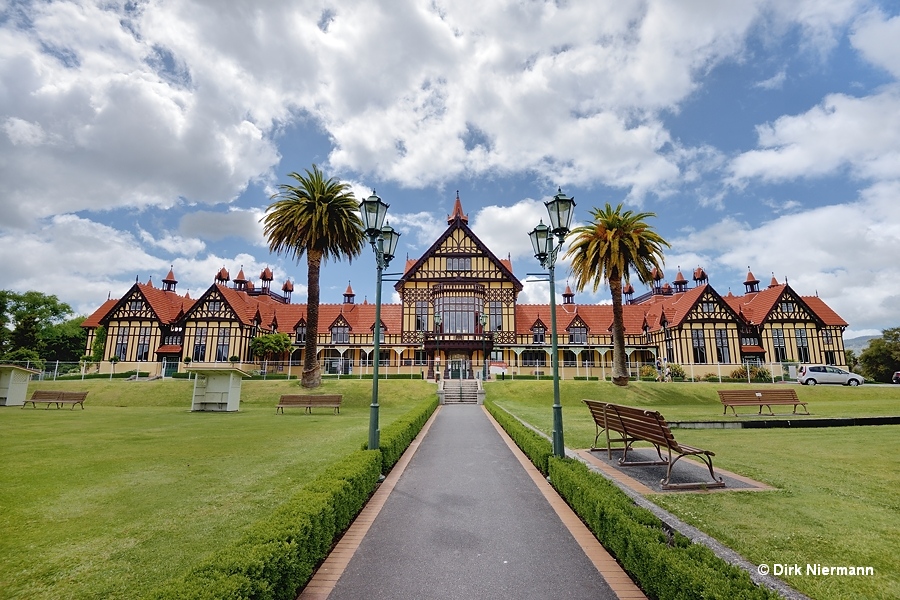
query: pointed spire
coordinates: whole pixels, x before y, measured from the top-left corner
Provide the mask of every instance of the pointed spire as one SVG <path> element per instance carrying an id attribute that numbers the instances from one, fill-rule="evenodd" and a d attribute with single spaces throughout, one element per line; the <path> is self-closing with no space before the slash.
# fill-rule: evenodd
<path id="1" fill-rule="evenodd" d="M 243 267 L 242 265 L 237 275 L 234 279 L 234 289 L 237 290 L 246 291 L 248 281 L 243 271 Z"/>
<path id="2" fill-rule="evenodd" d="M 457 190 L 456 197 L 454 205 L 453 213 L 448 217 L 448 224 L 452 224 L 455 220 L 460 219 L 464 223 L 468 224 L 468 216 L 464 213 L 461 205 L 461 201 L 459 197 L 459 191 Z"/>
<path id="3" fill-rule="evenodd" d="M 348 280 L 348 285 L 343 297 L 343 304 L 355 304 L 355 295 L 353 291 L 349 281 Z"/>
<path id="4" fill-rule="evenodd" d="M 216 283 L 220 284 L 224 284 L 230 281 L 230 275 L 224 266 L 216 273 L 215 279 Z"/>
<path id="5" fill-rule="evenodd" d="M 167 291 L 175 292 L 175 289 L 178 282 L 175 278 L 173 269 L 173 265 L 171 265 L 170 270 L 164 279 L 162 280 L 163 284 L 163 291 Z"/>
<path id="6" fill-rule="evenodd" d="M 747 276 L 744 283 L 745 287 L 745 291 L 747 294 L 759 292 L 759 280 L 755 278 L 748 265 L 748 271 Z"/>
<path id="7" fill-rule="evenodd" d="M 151 275 L 148 280 L 146 285 L 149 287 L 153 288 L 152 275 Z"/>
<path id="8" fill-rule="evenodd" d="M 777 280 L 775 276 L 773 271 L 772 276 L 772 277 L 770 281 L 769 288 L 775 287 L 779 285 Z"/>
<path id="9" fill-rule="evenodd" d="M 571 289 L 567 281 L 566 289 L 563 295 L 563 304 L 565 305 L 574 304 L 574 294 Z"/>

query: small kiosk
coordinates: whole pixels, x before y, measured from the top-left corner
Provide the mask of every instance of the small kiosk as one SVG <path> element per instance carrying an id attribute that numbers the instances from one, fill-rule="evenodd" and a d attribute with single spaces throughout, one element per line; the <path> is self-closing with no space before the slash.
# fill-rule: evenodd
<path id="1" fill-rule="evenodd" d="M 195 377 L 192 399 L 191 411 L 224 412 L 234 412 L 239 410 L 242 378 L 251 376 L 247 373 L 234 367 L 216 366 L 195 366 L 184 369 L 189 373 L 193 373 Z"/>
<path id="2" fill-rule="evenodd" d="M 40 374 L 40 371 L 14 365 L 0 364 L 0 406 L 23 406 L 26 400 L 28 383 L 33 375 Z"/>

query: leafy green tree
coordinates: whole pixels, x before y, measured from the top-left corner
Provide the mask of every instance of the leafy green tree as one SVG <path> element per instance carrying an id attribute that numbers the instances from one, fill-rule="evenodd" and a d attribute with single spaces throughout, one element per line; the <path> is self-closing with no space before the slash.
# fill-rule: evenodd
<path id="1" fill-rule="evenodd" d="M 45 348 L 45 335 L 48 328 L 63 321 L 67 316 L 71 315 L 71 306 L 62 302 L 54 295 L 48 295 L 35 291 L 20 293 L 5 290 L 0 292 L 0 344 L 0 351 L 8 352 L 20 349 L 28 349 L 43 355 Z"/>
<path id="2" fill-rule="evenodd" d="M 854 350 L 846 349 L 844 351 L 845 357 L 845 361 L 848 367 L 852 371 L 858 369 L 858 358 Z"/>
<path id="3" fill-rule="evenodd" d="M 78 361 L 85 351 L 87 339 L 87 331 L 81 327 L 81 323 L 85 320 L 85 316 L 78 316 L 59 323 L 52 324 L 45 329 L 42 338 L 42 345 L 44 349 L 42 356 L 49 361 L 73 362 Z"/>
<path id="4" fill-rule="evenodd" d="M 621 203 L 614 209 L 608 202 L 603 209 L 594 208 L 591 212 L 593 223 L 573 229 L 574 240 L 565 256 L 572 256 L 572 269 L 579 292 L 591 283 L 594 293 L 604 280 L 608 282 L 612 298 L 613 314 L 613 367 L 612 382 L 622 387 L 628 384 L 628 376 L 625 350 L 624 323 L 622 300 L 623 281 L 628 284 L 633 271 L 642 283 L 652 282 L 652 268 L 660 269 L 663 262 L 663 248 L 671 246 L 644 221 L 657 215 L 653 213 L 636 213 L 624 211 Z"/>
<path id="5" fill-rule="evenodd" d="M 292 171 L 289 175 L 297 184 L 280 184 L 278 193 L 272 196 L 273 202 L 262 219 L 270 250 L 279 254 L 285 253 L 298 261 L 306 257 L 308 274 L 307 329 L 302 385 L 308 389 L 321 385 L 321 372 L 317 357 L 320 292 L 320 271 L 323 262 L 329 258 L 336 260 L 346 257 L 350 261 L 361 254 L 365 241 L 362 222 L 358 210 L 358 204 L 348 185 L 333 178 L 326 179 L 322 171 L 314 164 L 311 171 L 307 169 L 305 176 Z"/>
<path id="6" fill-rule="evenodd" d="M 43 370 L 45 363 L 40 357 L 38 353 L 34 350 L 26 348 L 19 348 L 6 353 L 0 357 L 0 362 L 15 364 L 41 370 Z"/>
<path id="7" fill-rule="evenodd" d="M 0 290 L 0 355 L 3 355 L 9 349 L 11 333 L 11 307 L 14 293 L 7 290 Z"/>
<path id="8" fill-rule="evenodd" d="M 261 359 L 270 360 L 274 358 L 283 356 L 291 347 L 291 341 L 289 336 L 284 333 L 276 333 L 257 336 L 250 341 L 250 348 L 253 355 Z"/>
<path id="9" fill-rule="evenodd" d="M 865 350 L 858 356 L 862 374 L 869 378 L 884 382 L 890 382 L 893 372 L 900 371 L 900 327 L 882 330 L 882 338 L 872 339 Z"/>
<path id="10" fill-rule="evenodd" d="M 98 363 L 102 362 L 105 351 L 107 336 L 107 331 L 106 327 L 101 325 L 95 329 L 94 340 L 92 343 L 92 357 L 94 362 Z"/>

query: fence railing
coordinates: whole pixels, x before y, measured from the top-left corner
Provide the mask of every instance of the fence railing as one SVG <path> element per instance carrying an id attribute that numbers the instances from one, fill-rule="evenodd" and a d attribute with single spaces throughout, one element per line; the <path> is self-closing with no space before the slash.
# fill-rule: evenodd
<path id="1" fill-rule="evenodd" d="M 41 371 L 32 378 L 43 380 L 107 377 L 111 379 L 147 379 L 168 378 L 184 372 L 185 367 L 215 364 L 230 364 L 254 376 L 268 377 L 273 375 L 298 379 L 302 375 L 303 365 L 298 361 L 264 361 L 254 362 L 187 363 L 174 361 L 117 363 L 106 361 L 101 363 L 89 362 L 45 361 L 37 366 L 32 360 L 9 363 Z M 380 376 L 387 377 L 431 378 L 438 372 L 442 378 L 481 378 L 482 372 L 487 371 L 490 379 L 548 379 L 552 377 L 551 361 L 520 361 L 516 364 L 489 361 L 487 367 L 479 361 L 446 362 L 422 361 L 392 357 L 379 361 Z M 799 362 L 780 363 L 767 363 L 680 365 L 683 375 L 676 369 L 674 380 L 699 381 L 730 381 L 745 380 L 749 383 L 761 380 L 753 374 L 762 375 L 768 382 L 796 380 Z M 347 378 L 371 376 L 374 361 L 325 358 L 319 361 L 324 377 Z M 612 375 L 611 363 L 594 363 L 586 361 L 560 361 L 560 379 L 578 379 L 605 380 Z M 655 363 L 634 361 L 627 364 L 629 377 L 635 379 L 656 379 Z M 739 369 L 743 371 L 740 378 L 734 376 Z"/>

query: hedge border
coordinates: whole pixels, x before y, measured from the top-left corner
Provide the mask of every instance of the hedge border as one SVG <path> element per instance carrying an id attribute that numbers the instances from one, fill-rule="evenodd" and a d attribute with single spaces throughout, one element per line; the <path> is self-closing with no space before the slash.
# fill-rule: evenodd
<path id="1" fill-rule="evenodd" d="M 146 596 L 145 600 L 294 600 L 311 578 L 316 566 L 324 559 L 337 539 L 349 526 L 371 496 L 386 467 L 392 467 L 419 432 L 437 406 L 437 398 L 418 404 L 410 411 L 385 429 L 380 450 L 361 450 L 351 453 L 325 469 L 322 473 L 268 516 L 252 524 L 238 540 L 214 552 L 182 576 L 173 578 Z"/>
<path id="2" fill-rule="evenodd" d="M 647 595 L 658 600 L 670 600 L 690 598 L 772 600 L 782 598 L 777 592 L 754 584 L 747 572 L 725 561 L 705 546 L 693 543 L 686 537 L 665 527 L 661 520 L 648 510 L 637 505 L 623 492 L 601 475 L 592 471 L 579 460 L 553 457 L 550 441 L 525 425 L 510 413 L 488 401 L 484 405 L 542 473 L 548 474 L 551 484 L 588 527 L 605 548 L 610 552 Z M 534 458 L 527 448 L 533 448 Z"/>

